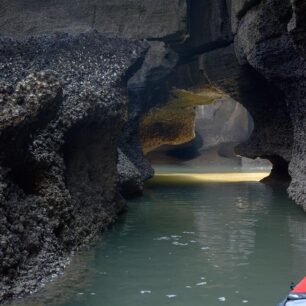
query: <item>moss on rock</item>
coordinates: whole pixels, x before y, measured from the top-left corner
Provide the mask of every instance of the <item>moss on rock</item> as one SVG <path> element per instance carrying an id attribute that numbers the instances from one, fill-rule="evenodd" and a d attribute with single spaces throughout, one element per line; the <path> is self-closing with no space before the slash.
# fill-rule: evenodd
<path id="1" fill-rule="evenodd" d="M 194 92 L 178 89 L 173 90 L 170 94 L 168 102 L 164 105 L 153 108 L 141 118 L 139 128 L 141 141 L 144 153 L 151 151 L 164 144 L 169 144 L 178 145 L 192 140 L 195 136 L 194 129 L 196 112 L 195 111 L 195 107 L 199 105 L 205 105 L 213 103 L 216 100 L 223 98 L 225 94 L 212 87 L 205 87 Z"/>

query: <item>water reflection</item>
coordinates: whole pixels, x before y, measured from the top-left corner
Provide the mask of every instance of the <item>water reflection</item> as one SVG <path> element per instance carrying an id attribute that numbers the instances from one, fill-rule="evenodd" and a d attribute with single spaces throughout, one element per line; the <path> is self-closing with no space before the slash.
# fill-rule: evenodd
<path id="1" fill-rule="evenodd" d="M 253 193 L 254 185 L 245 185 L 243 189 L 241 185 L 220 185 L 218 186 L 211 186 L 212 192 L 208 194 L 203 190 L 204 193 L 200 196 L 204 198 L 207 205 L 201 205 L 200 209 L 197 209 L 194 214 L 195 219 L 194 221 L 197 226 L 198 230 L 201 235 L 200 239 L 202 243 L 206 243 L 210 247 L 211 259 L 211 264 L 219 266 L 225 269 L 244 265 L 248 265 L 248 257 L 253 251 L 255 246 L 256 226 L 258 218 L 258 213 L 262 213 L 265 208 L 262 199 L 258 198 L 258 192 L 255 200 Z M 265 198 L 268 200 L 270 190 L 266 190 Z M 213 207 L 210 203 L 214 203 Z"/>
<path id="2" fill-rule="evenodd" d="M 246 172 L 246 173 L 235 172 L 233 173 L 200 173 L 202 174 L 196 173 L 160 173 L 155 176 L 155 181 L 159 181 L 159 183 L 164 182 L 171 182 L 176 184 L 180 182 L 188 183 L 205 182 L 221 182 L 225 183 L 226 182 L 230 183 L 235 182 L 258 182 L 270 174 L 266 172 L 254 172 L 250 173 Z"/>
<path id="3" fill-rule="evenodd" d="M 306 272 L 306 229 L 304 223 L 305 214 L 287 198 L 285 190 L 272 188 L 256 182 L 231 183 L 190 182 L 186 184 L 180 180 L 177 184 L 173 184 L 173 177 L 169 180 L 159 177 L 147 185 L 145 197 L 130 201 L 130 210 L 112 230 L 104 236 L 99 246 L 93 251 L 76 257 L 63 279 L 52 285 L 36 296 L 37 304 L 27 304 L 42 306 L 136 306 L 140 305 L 213 306 L 223 303 L 234 306 L 245 304 L 253 306 L 263 306 L 274 305 L 288 291 L 288 286 L 292 280 L 298 280 Z"/>

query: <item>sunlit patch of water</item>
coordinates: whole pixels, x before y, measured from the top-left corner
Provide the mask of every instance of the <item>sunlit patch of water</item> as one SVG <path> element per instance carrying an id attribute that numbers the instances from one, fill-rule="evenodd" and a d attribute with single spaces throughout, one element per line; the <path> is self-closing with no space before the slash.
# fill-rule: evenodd
<path id="1" fill-rule="evenodd" d="M 183 183 L 206 182 L 220 182 L 224 183 L 245 182 L 258 182 L 260 181 L 269 175 L 269 172 L 248 172 L 250 173 L 242 172 L 233 172 L 231 173 L 157 173 L 154 178 L 155 182 L 165 183 L 163 182 L 172 183 Z"/>

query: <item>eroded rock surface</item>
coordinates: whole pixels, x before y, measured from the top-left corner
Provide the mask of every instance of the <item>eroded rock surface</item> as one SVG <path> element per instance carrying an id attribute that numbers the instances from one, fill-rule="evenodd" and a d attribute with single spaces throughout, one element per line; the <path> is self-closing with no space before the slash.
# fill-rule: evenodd
<path id="1" fill-rule="evenodd" d="M 140 138 L 143 150 L 145 154 L 163 145 L 168 144 L 177 145 L 185 143 L 191 140 L 195 137 L 195 130 L 196 108 L 199 105 L 207 105 L 222 98 L 224 94 L 212 88 L 207 87 L 198 92 L 194 93 L 184 90 L 177 90 L 173 91 L 169 98 L 169 101 L 164 105 L 151 108 L 148 112 L 143 115 L 140 121 L 139 129 Z"/>
<path id="2" fill-rule="evenodd" d="M 254 119 L 254 130 L 249 140 L 236 148 L 239 154 L 252 158 L 261 157 L 271 160 L 274 166 L 272 176 L 288 175 L 288 164 L 292 180 L 288 193 L 301 206 L 306 207 L 305 78 L 305 5 L 303 0 L 190 0 L 165 0 L 47 1 L 2 0 L 0 4 L 0 144 L 0 236 L 0 301 L 36 290 L 38 283 L 60 272 L 67 263 L 67 255 L 72 250 L 92 242 L 115 218 L 124 205 L 118 192 L 117 181 L 121 181 L 121 191 L 138 192 L 142 190 L 143 182 L 154 174 L 151 166 L 144 158 L 140 139 L 139 120 L 153 108 L 163 109 L 169 99 L 169 92 L 173 87 L 194 91 L 207 86 L 214 87 L 242 104 Z M 151 42 L 132 42 L 125 39 L 146 39 Z M 187 126 L 192 133 L 194 113 Z M 151 145 L 146 133 L 142 133 L 144 140 Z M 80 34 L 89 30 L 97 30 L 97 33 Z M 99 33 L 122 38 L 106 38 Z"/>
<path id="3" fill-rule="evenodd" d="M 127 92 L 124 86 L 124 80 L 130 69 L 146 50 L 145 44 L 129 42 L 121 39 L 108 39 L 95 32 L 73 36 L 60 34 L 27 39 L 22 41 L 1 38 L 0 45 L 0 99 L 1 176 L 0 229 L 0 301 L 36 290 L 37 284 L 43 282 L 62 271 L 72 250 L 94 242 L 102 231 L 115 220 L 117 215 L 124 207 L 124 202 L 118 193 L 117 184 L 117 146 L 123 125 L 127 117 Z"/>
<path id="4" fill-rule="evenodd" d="M 292 179 L 289 189 L 290 196 L 300 205 L 306 208 L 305 183 L 305 154 L 306 150 L 305 133 L 305 110 L 306 102 L 305 98 L 306 74 L 306 61 L 297 53 L 297 48 L 288 31 L 288 24 L 292 15 L 292 4 L 288 1 L 275 1 L 263 2 L 246 13 L 240 23 L 239 29 L 237 33 L 236 47 L 241 61 L 245 60 L 262 75 L 282 93 L 282 98 L 286 105 L 290 116 L 289 122 L 291 121 L 293 132 L 291 148 L 291 154 L 283 155 L 284 159 L 290 162 L 290 174 Z M 277 135 L 281 135 L 278 131 Z"/>
<path id="5" fill-rule="evenodd" d="M 165 0 L 105 0 L 101 1 L 91 0 L 84 1 L 76 0 L 64 0 L 42 1 L 33 0 L 25 2 L 22 0 L 2 0 L 0 6 L 0 14 L 1 22 L 0 29 L 1 35 L 13 37 L 22 37 L 29 35 L 51 34 L 55 32 L 78 33 L 90 30 L 96 30 L 109 36 L 118 36 L 126 38 L 139 39 L 159 39 L 164 38 L 168 40 L 182 40 L 187 33 L 186 22 L 186 15 L 187 5 L 186 1 L 176 0 L 167 1 Z"/>

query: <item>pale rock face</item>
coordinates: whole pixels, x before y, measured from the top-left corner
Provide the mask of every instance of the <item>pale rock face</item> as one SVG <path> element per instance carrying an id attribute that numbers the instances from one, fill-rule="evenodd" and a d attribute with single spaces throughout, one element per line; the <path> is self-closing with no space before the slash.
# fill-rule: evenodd
<path id="1" fill-rule="evenodd" d="M 253 121 L 245 108 L 240 104 L 234 100 L 229 98 L 230 99 L 216 102 L 211 105 L 203 106 L 198 106 L 197 109 L 196 122 L 195 120 L 196 130 L 204 143 L 199 150 L 204 150 L 221 144 L 230 143 L 241 143 L 247 140 L 250 136 L 253 129 Z"/>
<path id="2" fill-rule="evenodd" d="M 162 147 L 154 153 L 148 154 L 151 161 L 158 164 L 167 161 L 170 163 L 181 163 L 188 166 L 195 167 L 221 167 L 231 167 L 244 166 L 242 158 L 235 155 L 234 149 L 236 145 L 246 141 L 252 133 L 254 125 L 252 118 L 246 109 L 238 102 L 228 97 L 216 101 L 208 105 L 200 105 L 196 107 L 196 116 L 194 122 L 194 127 L 196 138 L 186 143 L 179 146 L 166 146 Z M 253 163 L 249 162 L 255 168 L 268 165 L 256 159 Z"/>
<path id="3" fill-rule="evenodd" d="M 236 34 L 238 29 L 239 23 L 239 19 L 253 6 L 257 5 L 260 1 L 261 0 L 232 0 L 230 4 L 231 10 L 231 24 L 233 33 Z"/>
<path id="4" fill-rule="evenodd" d="M 18 0 L 2 0 L 0 4 L 0 16 L 1 22 L 0 31 L 2 36 L 20 37 L 27 35 L 47 34 L 57 32 L 61 32 L 78 33 L 94 29 L 104 34 L 134 39 L 138 39 L 149 38 L 154 39 L 167 38 L 171 40 L 182 40 L 187 33 L 186 22 L 187 5 L 186 1 L 178 0 L 144 0 L 140 1 L 136 0 L 105 0 L 101 1 L 91 0 L 87 1 L 79 0 L 28 1 Z"/>

